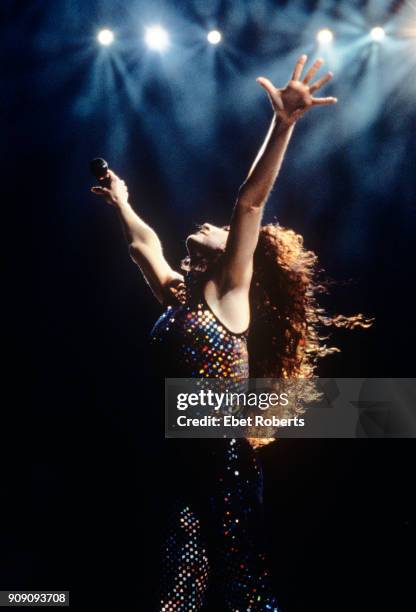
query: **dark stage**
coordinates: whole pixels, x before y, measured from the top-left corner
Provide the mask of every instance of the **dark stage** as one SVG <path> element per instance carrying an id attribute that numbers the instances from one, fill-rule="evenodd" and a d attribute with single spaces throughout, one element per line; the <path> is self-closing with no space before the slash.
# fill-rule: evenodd
<path id="1" fill-rule="evenodd" d="M 162 311 L 130 257 L 115 211 L 90 193 L 89 159 L 102 155 L 129 186 L 132 205 L 159 234 L 167 260 L 177 269 L 185 251 L 185 238 L 198 223 L 228 224 L 236 194 L 260 145 L 270 119 L 270 104 L 254 79 L 261 74 L 284 86 L 296 56 L 303 51 L 312 59 L 322 54 L 335 76 L 323 95 L 336 95 L 340 101 L 334 108 L 317 109 L 299 121 L 264 216 L 300 232 L 333 283 L 324 303 L 330 312 L 361 313 L 376 319 L 370 330 L 336 330 L 330 340 L 342 351 L 323 360 L 317 374 L 326 377 L 412 377 L 414 370 L 414 268 L 416 123 L 415 98 L 416 39 L 401 30 L 416 27 L 416 10 L 407 2 L 214 2 L 158 3 L 57 1 L 4 3 L 1 31 L 6 79 L 2 88 L 4 206 L 14 200 L 19 221 L 3 232 L 9 237 L 18 322 L 14 352 L 16 409 L 4 411 L 3 437 L 10 448 L 3 463 L 0 586 L 4 590 L 69 590 L 73 609 L 125 611 L 148 610 L 148 594 L 155 581 L 152 542 L 157 540 L 159 492 L 155 478 L 162 424 L 148 353 L 148 334 Z M 410 439 L 285 439 L 261 449 L 265 474 L 265 526 L 275 594 L 284 612 L 334 611 L 403 612 L 413 609 L 414 500 L 414 441 Z M 165 54 L 147 51 L 138 33 L 151 21 L 164 22 L 174 42 Z M 313 36 L 324 25 L 337 32 L 331 51 L 322 50 Z M 208 49 L 202 33 L 215 26 L 224 32 L 224 45 Z M 364 41 L 368 28 L 380 23 L 390 30 L 385 42 Z M 95 38 L 100 27 L 113 27 L 117 36 L 112 46 L 100 47 Z M 15 229 L 31 225 L 29 242 Z M 20 395 L 30 390 L 30 397 L 24 403 Z"/>

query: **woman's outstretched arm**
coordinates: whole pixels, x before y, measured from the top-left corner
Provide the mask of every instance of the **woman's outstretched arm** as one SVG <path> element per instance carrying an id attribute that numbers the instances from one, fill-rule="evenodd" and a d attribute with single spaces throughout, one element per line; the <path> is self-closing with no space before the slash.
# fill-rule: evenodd
<path id="1" fill-rule="evenodd" d="M 302 55 L 297 62 L 290 80 L 283 89 L 276 88 L 267 78 L 260 77 L 256 80 L 267 92 L 274 111 L 272 121 L 264 142 L 258 153 L 245 181 L 240 188 L 232 216 L 229 235 L 227 242 L 225 262 L 222 272 L 221 288 L 224 293 L 234 288 L 248 289 L 252 275 L 252 259 L 257 243 L 264 206 L 276 180 L 296 122 L 306 111 L 315 106 L 332 104 L 336 102 L 336 97 L 316 98 L 312 95 L 328 81 L 332 78 L 332 73 L 328 73 L 311 85 L 310 82 L 323 63 L 322 59 L 317 59 L 301 81 L 301 74 L 307 59 L 307 55 Z"/>
<path id="2" fill-rule="evenodd" d="M 314 98 L 313 94 L 332 77 L 332 73 L 328 73 L 311 85 L 312 79 L 324 61 L 318 58 L 301 81 L 301 74 L 307 59 L 307 55 L 302 55 L 297 62 L 290 80 L 283 89 L 276 88 L 268 79 L 260 77 L 256 80 L 268 93 L 274 112 L 272 122 L 262 146 L 239 192 L 233 211 L 222 265 L 215 278 L 208 280 L 205 287 L 205 296 L 218 315 L 235 329 L 245 329 L 250 319 L 249 292 L 253 271 L 253 256 L 258 240 L 264 206 L 278 175 L 295 123 L 306 111 L 315 106 L 334 104 L 337 98 Z"/>
<path id="3" fill-rule="evenodd" d="M 91 189 L 92 192 L 105 198 L 107 202 L 115 207 L 119 215 L 128 244 L 131 257 L 141 270 L 145 279 L 149 285 L 157 299 L 162 303 L 165 288 L 171 284 L 177 283 L 183 280 L 183 276 L 171 268 L 164 256 L 161 243 L 156 233 L 148 224 L 143 221 L 130 205 L 127 185 L 110 169 L 107 174 L 111 182 L 109 187 L 96 186 Z"/>

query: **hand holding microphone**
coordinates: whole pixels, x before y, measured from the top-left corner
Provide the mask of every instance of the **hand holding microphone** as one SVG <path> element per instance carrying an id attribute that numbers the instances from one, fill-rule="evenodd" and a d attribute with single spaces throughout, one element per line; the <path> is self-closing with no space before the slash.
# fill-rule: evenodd
<path id="1" fill-rule="evenodd" d="M 114 172 L 109 169 L 108 164 L 103 158 L 95 158 L 90 163 L 90 169 L 92 173 L 99 181 L 100 185 L 92 187 L 91 191 L 97 195 L 104 197 L 107 203 L 114 206 L 120 206 L 124 204 L 128 204 L 128 190 L 125 182 L 118 177 Z"/>
<path id="2" fill-rule="evenodd" d="M 102 158 L 93 158 L 90 163 L 90 170 L 93 175 L 100 181 L 103 187 L 110 187 L 108 173 L 109 167 L 107 161 Z"/>

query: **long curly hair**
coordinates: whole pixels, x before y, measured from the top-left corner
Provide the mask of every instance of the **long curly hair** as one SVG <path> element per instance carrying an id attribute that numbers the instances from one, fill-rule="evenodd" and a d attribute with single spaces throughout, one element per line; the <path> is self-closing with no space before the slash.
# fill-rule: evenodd
<path id="1" fill-rule="evenodd" d="M 328 292 L 328 282 L 323 280 L 323 270 L 318 268 L 318 257 L 314 252 L 305 249 L 302 236 L 276 223 L 270 223 L 261 227 L 253 262 L 253 276 L 249 292 L 251 320 L 248 337 L 249 367 L 250 378 L 263 378 L 287 380 L 288 387 L 293 384 L 301 401 L 294 404 L 284 416 L 292 416 L 303 413 L 308 402 L 318 399 L 320 395 L 310 379 L 314 376 L 320 359 L 330 354 L 341 351 L 338 347 L 326 345 L 331 327 L 353 329 L 358 327 L 369 328 L 374 320 L 367 318 L 360 313 L 352 316 L 329 315 L 319 303 L 319 295 Z M 201 288 L 222 263 L 223 251 L 216 251 L 192 262 L 189 256 L 182 260 L 181 268 L 192 275 L 191 291 L 193 286 Z M 264 431 L 264 438 L 259 437 L 256 430 L 256 438 L 248 438 L 253 447 L 259 447 L 273 440 L 270 431 Z M 306 379 L 300 386 L 299 379 Z M 230 226 L 223 226 L 226 231 Z"/>
<path id="2" fill-rule="evenodd" d="M 330 316 L 319 303 L 318 296 L 328 291 L 328 286 L 322 278 L 323 270 L 318 269 L 318 256 L 313 252 L 304 248 L 303 237 L 292 230 L 283 227 L 279 224 L 270 223 L 261 227 L 253 262 L 253 276 L 249 293 L 251 318 L 248 340 L 250 378 L 309 378 L 313 376 L 320 358 L 340 350 L 336 347 L 330 347 L 325 344 L 329 333 L 322 335 L 322 328 L 339 327 L 351 329 L 358 327 L 367 328 L 374 322 L 360 314 L 349 316 L 340 315 Z M 185 272 L 191 272 L 195 284 L 202 285 L 221 264 L 223 251 L 215 251 L 209 257 L 205 256 L 192 263 L 189 256 L 182 260 L 181 267 Z M 229 225 L 222 228 L 229 231 Z"/>

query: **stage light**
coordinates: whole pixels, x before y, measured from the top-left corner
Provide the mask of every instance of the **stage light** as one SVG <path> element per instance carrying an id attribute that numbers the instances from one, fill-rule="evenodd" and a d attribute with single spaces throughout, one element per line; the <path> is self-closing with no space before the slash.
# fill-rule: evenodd
<path id="1" fill-rule="evenodd" d="M 169 38 L 168 34 L 162 27 L 158 26 L 153 26 L 146 29 L 145 40 L 146 43 L 149 48 L 157 50 L 162 50 L 166 48 L 169 44 Z"/>
<path id="2" fill-rule="evenodd" d="M 209 43 L 215 45 L 219 43 L 221 41 L 222 37 L 221 33 L 220 32 L 216 30 L 211 30 L 207 35 L 207 39 Z"/>
<path id="3" fill-rule="evenodd" d="M 371 32 L 371 36 L 374 41 L 379 41 L 383 40 L 385 36 L 385 32 L 383 28 L 379 26 L 377 26 L 372 28 Z"/>
<path id="4" fill-rule="evenodd" d="M 114 40 L 114 34 L 111 30 L 107 29 L 103 29 L 101 30 L 100 30 L 97 36 L 97 40 L 101 45 L 106 46 L 111 45 Z"/>
<path id="5" fill-rule="evenodd" d="M 321 30 L 317 33 L 317 38 L 318 42 L 322 44 L 326 44 L 330 43 L 333 39 L 333 35 L 332 31 L 326 28 Z"/>

